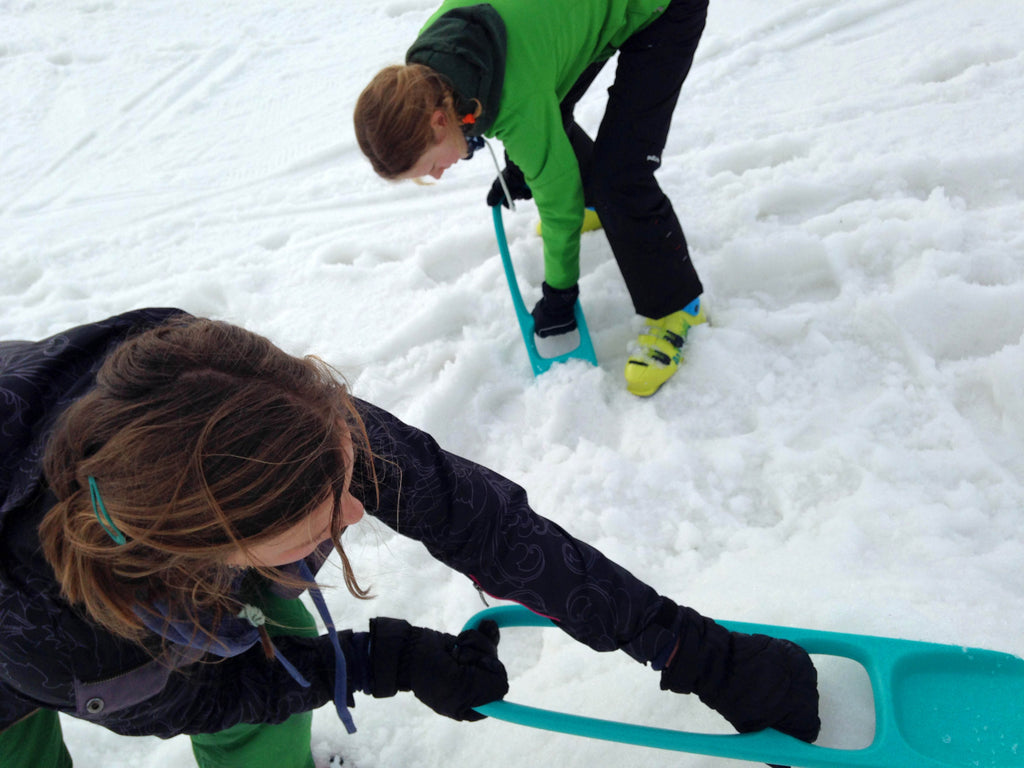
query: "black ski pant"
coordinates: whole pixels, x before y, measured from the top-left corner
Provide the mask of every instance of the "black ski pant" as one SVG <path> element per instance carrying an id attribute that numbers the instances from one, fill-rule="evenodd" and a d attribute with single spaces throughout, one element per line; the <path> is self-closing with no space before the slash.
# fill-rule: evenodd
<path id="1" fill-rule="evenodd" d="M 658 20 L 628 39 L 619 51 L 616 74 L 595 142 L 573 120 L 573 109 L 605 63 L 594 64 L 584 72 L 562 102 L 562 121 L 579 160 L 586 204 L 597 211 L 637 313 L 646 317 L 659 318 L 683 308 L 704 291 L 693 264 L 681 225 L 670 202 L 655 178 L 681 88 L 689 71 L 705 24 L 709 0 L 672 0 Z"/>

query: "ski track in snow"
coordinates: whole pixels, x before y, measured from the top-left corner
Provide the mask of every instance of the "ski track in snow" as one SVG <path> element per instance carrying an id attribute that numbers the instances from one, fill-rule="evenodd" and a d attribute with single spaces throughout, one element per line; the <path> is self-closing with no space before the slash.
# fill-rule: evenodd
<path id="1" fill-rule="evenodd" d="M 917 638 L 1024 653 L 1021 509 L 1024 501 L 1024 58 L 1024 6 L 1009 0 L 716 2 L 682 97 L 659 175 L 678 210 L 705 286 L 712 325 L 694 331 L 684 371 L 651 400 L 632 399 L 621 384 L 624 350 L 640 327 L 603 236 L 584 237 L 582 297 L 601 366 L 572 363 L 533 381 L 507 294 L 484 197 L 495 172 L 485 151 L 429 188 L 374 179 L 351 134 L 351 107 L 370 75 L 400 57 L 435 4 L 421 0 L 216 4 L 76 0 L 66 3 L 0 3 L 0 338 L 33 337 L 140 305 L 172 305 L 242 323 L 298 354 L 317 353 L 344 372 L 356 392 L 431 432 L 446 446 L 521 481 L 536 507 L 676 599 L 718 618 Z M 360 699 L 352 738 L 325 708 L 314 715 L 314 752 L 321 764 L 337 749 L 353 767 L 563 764 L 720 767 L 742 763 L 586 741 L 487 721 L 469 727 L 438 718 L 407 695 L 389 702 Z M 721 719 L 696 703 L 660 692 L 650 672 L 617 655 L 594 655 L 558 634 L 509 631 L 502 641 L 516 700 L 653 725 L 727 731 Z M 331 610 L 357 628 L 381 614 L 456 631 L 481 605 L 470 584 L 372 522 L 352 531 L 346 546 L 379 599 L 364 605 L 332 591 Z M 65 718 L 66 737 L 80 768 L 191 765 L 188 740 L 126 739 Z M 821 658 L 825 744 L 855 748 L 871 741 L 870 694 L 857 666 Z M 542 276 L 532 203 L 503 217 L 527 304 L 539 297 Z M 606 70 L 576 111 L 580 124 L 596 131 L 611 72 Z"/>

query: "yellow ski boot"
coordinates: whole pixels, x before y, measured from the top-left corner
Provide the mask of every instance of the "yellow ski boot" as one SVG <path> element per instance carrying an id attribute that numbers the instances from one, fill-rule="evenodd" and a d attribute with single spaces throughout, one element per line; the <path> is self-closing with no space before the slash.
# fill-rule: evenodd
<path id="1" fill-rule="evenodd" d="M 637 396 L 646 397 L 654 394 L 677 370 L 682 359 L 682 350 L 689 328 L 706 322 L 707 318 L 699 297 L 682 310 L 658 319 L 648 319 L 647 325 L 638 338 L 638 349 L 634 350 L 624 367 L 628 390 Z"/>
<path id="2" fill-rule="evenodd" d="M 602 228 L 602 224 L 596 211 L 589 207 L 584 209 L 584 218 L 580 233 L 584 233 Z M 538 235 L 542 235 L 542 224 L 538 221 L 536 229 Z"/>

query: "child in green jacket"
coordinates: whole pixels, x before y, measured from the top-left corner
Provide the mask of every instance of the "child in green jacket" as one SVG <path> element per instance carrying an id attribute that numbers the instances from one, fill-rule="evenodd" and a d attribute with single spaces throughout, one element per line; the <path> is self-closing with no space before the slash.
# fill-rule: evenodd
<path id="1" fill-rule="evenodd" d="M 541 216 L 545 271 L 543 297 L 533 310 L 537 335 L 549 337 L 575 329 L 574 307 L 578 294 L 580 234 L 586 206 L 596 209 L 637 311 L 648 322 L 624 368 L 629 390 L 637 395 L 650 396 L 678 369 L 688 328 L 706 321 L 700 298 L 703 288 L 690 258 L 684 234 L 671 204 L 655 179 L 675 105 L 705 24 L 708 0 L 585 0 L 557 4 L 546 0 L 499 0 L 471 6 L 468 0 L 447 0 L 430 19 L 407 53 L 405 65 L 384 68 L 361 94 L 354 116 L 358 142 L 379 175 L 391 179 L 439 177 L 487 136 L 502 140 L 508 163 L 487 199 L 490 205 L 533 196 Z M 619 52 L 616 76 L 596 140 L 592 141 L 573 120 L 572 108 L 610 57 Z"/>

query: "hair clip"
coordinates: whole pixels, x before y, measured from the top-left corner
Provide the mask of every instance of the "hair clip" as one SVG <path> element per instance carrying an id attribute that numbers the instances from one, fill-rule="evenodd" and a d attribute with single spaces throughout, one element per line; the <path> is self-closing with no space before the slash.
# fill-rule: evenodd
<path id="1" fill-rule="evenodd" d="M 126 537 L 116 526 L 110 516 L 104 504 L 99 492 L 97 482 L 93 476 L 88 476 L 88 482 L 90 494 L 90 498 L 96 518 L 104 530 L 116 544 L 121 545 L 126 544 Z"/>

